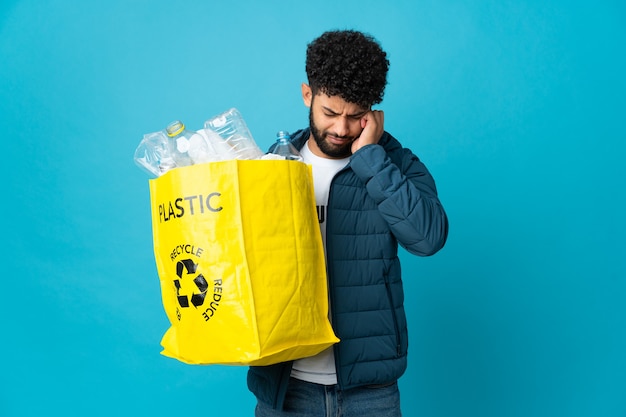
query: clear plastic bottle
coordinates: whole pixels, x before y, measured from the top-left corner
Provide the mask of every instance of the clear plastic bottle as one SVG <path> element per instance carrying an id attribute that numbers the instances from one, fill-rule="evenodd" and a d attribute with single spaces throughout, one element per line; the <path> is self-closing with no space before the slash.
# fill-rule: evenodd
<path id="1" fill-rule="evenodd" d="M 190 138 L 197 133 L 186 130 L 185 126 L 181 121 L 177 120 L 170 123 L 165 129 L 168 137 L 168 146 L 171 155 L 176 164 L 176 167 L 180 167 L 192 165 L 193 163 L 188 152 L 190 147 Z"/>
<path id="2" fill-rule="evenodd" d="M 236 108 L 232 108 L 210 119 L 206 120 L 204 126 L 207 136 L 222 159 L 258 159 L 263 155 L 263 151 L 258 147 L 251 134 L 240 112 Z"/>
<path id="3" fill-rule="evenodd" d="M 282 156 L 287 160 L 303 161 L 303 157 L 290 140 L 290 134 L 286 131 L 279 131 L 277 134 L 277 138 L 276 143 L 272 150 L 272 153 Z"/>
<path id="4" fill-rule="evenodd" d="M 137 148 L 134 155 L 134 160 L 137 165 L 146 171 L 152 176 L 157 177 L 163 174 L 171 169 L 176 167 L 176 163 L 171 155 L 167 137 L 164 130 L 161 131 L 145 134 Z"/>

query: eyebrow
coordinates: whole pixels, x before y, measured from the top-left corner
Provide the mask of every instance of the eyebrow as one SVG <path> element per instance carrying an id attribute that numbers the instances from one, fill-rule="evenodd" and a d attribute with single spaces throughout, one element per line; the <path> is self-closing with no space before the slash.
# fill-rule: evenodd
<path id="1" fill-rule="evenodd" d="M 365 110 L 352 114 L 348 114 L 347 117 L 359 117 L 365 115 L 367 112 L 367 110 Z M 331 109 L 325 106 L 322 106 L 322 109 L 327 112 L 333 115 L 340 115 L 340 113 L 338 113 Z"/>

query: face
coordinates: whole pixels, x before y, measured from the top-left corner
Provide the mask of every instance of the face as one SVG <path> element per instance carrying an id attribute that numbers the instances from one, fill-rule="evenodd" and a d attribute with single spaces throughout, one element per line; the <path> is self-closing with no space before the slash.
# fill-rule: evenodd
<path id="1" fill-rule="evenodd" d="M 350 156 L 352 143 L 358 138 L 362 131 L 361 120 L 369 110 L 352 103 L 347 102 L 338 96 L 328 96 L 322 93 L 313 96 L 309 86 L 303 84 L 303 98 L 306 105 L 310 108 L 309 117 L 311 133 L 314 140 L 311 149 L 313 153 L 326 158 L 338 159 Z"/>

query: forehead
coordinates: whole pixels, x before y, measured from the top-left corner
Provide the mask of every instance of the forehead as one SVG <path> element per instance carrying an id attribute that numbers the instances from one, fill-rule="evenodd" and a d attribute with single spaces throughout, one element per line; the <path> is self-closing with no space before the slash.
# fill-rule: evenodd
<path id="1" fill-rule="evenodd" d="M 336 114 L 354 115 L 367 112 L 369 109 L 360 106 L 354 103 L 348 102 L 338 95 L 331 96 L 320 92 L 314 96 L 313 105 L 318 108 L 323 108 L 331 111 Z"/>

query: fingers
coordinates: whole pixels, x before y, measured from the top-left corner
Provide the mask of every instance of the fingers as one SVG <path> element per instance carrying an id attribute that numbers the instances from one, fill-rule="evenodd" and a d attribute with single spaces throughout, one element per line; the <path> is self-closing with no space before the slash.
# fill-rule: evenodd
<path id="1" fill-rule="evenodd" d="M 376 144 L 380 139 L 384 131 L 384 112 L 380 110 L 374 110 L 368 112 L 360 121 L 362 129 L 363 129 L 358 139 L 353 143 L 352 148 L 353 153 L 362 147 L 371 144 Z"/>
<path id="2" fill-rule="evenodd" d="M 363 129 L 361 136 L 365 135 L 366 137 L 370 137 L 374 142 L 378 142 L 384 130 L 384 112 L 381 110 L 372 110 L 365 115 L 361 120 L 361 126 Z"/>

